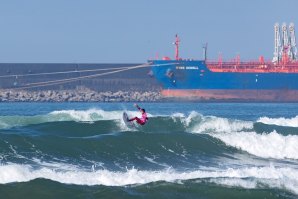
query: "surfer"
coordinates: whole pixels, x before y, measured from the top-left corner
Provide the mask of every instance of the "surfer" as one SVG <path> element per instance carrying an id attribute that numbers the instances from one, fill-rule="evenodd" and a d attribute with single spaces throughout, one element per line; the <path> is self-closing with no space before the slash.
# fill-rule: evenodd
<path id="1" fill-rule="evenodd" d="M 133 105 L 142 113 L 142 117 L 141 118 L 135 117 L 128 120 L 130 121 L 134 121 L 135 119 L 137 123 L 141 125 L 147 124 L 145 123 L 149 120 L 148 119 L 145 109 L 141 108 L 136 104 Z"/>

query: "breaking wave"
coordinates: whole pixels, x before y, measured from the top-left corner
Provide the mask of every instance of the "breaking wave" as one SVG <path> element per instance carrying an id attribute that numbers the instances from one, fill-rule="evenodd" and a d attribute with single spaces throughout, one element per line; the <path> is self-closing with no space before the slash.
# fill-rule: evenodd
<path id="1" fill-rule="evenodd" d="M 95 185 L 125 187 L 129 185 L 136 187 L 144 185 L 164 182 L 178 184 L 207 182 L 226 187 L 238 187 L 248 189 L 268 188 L 286 190 L 298 195 L 298 172 L 297 168 L 298 152 L 297 116 L 292 118 L 273 118 L 263 117 L 254 121 L 208 115 L 203 115 L 195 111 L 187 113 L 174 113 L 166 115 L 150 114 L 148 124 L 131 129 L 126 127 L 122 119 L 123 110 L 109 111 L 98 109 L 91 109 L 87 110 L 63 110 L 53 111 L 43 115 L 27 116 L 0 116 L 0 184 L 6 185 L 17 182 L 31 182 L 37 179 L 44 179 L 66 184 L 94 186 Z M 140 116 L 138 111 L 127 111 L 129 116 Z"/>
<path id="2" fill-rule="evenodd" d="M 80 170 L 79 168 L 69 166 L 67 171 L 60 168 L 54 169 L 44 167 L 39 169 L 33 168 L 29 165 L 22 165 L 12 164 L 10 165 L 0 165 L 0 183 L 3 184 L 15 182 L 25 182 L 40 178 L 47 179 L 67 184 L 86 185 L 124 186 L 129 185 L 140 185 L 154 182 L 163 181 L 177 183 L 182 183 L 186 180 L 199 179 L 206 179 L 214 183 L 237 187 L 252 188 L 257 188 L 258 184 L 263 184 L 273 188 L 286 189 L 298 195 L 298 171 L 291 168 L 280 168 L 272 166 L 262 167 L 239 168 L 237 169 L 230 168 L 225 170 L 200 170 L 181 172 L 175 170 L 171 168 L 157 171 L 129 169 L 123 172 L 117 172 L 106 170 Z"/>
<path id="3" fill-rule="evenodd" d="M 24 126 L 23 130 L 30 129 L 30 131 L 39 132 L 43 134 L 64 136 L 69 137 L 71 136 L 85 138 L 107 133 L 132 131 L 146 133 L 165 134 L 181 133 L 204 134 L 208 135 L 214 138 L 218 139 L 226 145 L 236 148 L 262 158 L 291 159 L 298 159 L 297 150 L 298 152 L 298 135 L 289 133 L 286 135 L 278 131 L 283 131 L 283 125 L 293 126 L 297 125 L 297 117 L 289 119 L 282 118 L 272 119 L 264 117 L 255 122 L 212 116 L 205 116 L 197 112 L 193 111 L 187 115 L 180 113 L 175 113 L 169 116 L 153 115 L 149 115 L 150 119 L 147 125 L 134 129 L 130 129 L 125 126 L 122 120 L 122 111 L 107 111 L 96 109 L 84 110 L 86 111 L 66 110 L 54 111 L 44 115 L 30 116 L 0 116 L 0 128 L 2 128 L 2 133 L 6 133 L 5 129 L 22 126 Z M 269 128 L 270 132 L 260 132 L 255 125 L 260 122 L 277 125 L 281 125 L 282 129 L 276 130 L 274 126 Z M 128 112 L 129 115 L 140 115 L 139 111 Z"/>
<path id="4" fill-rule="evenodd" d="M 292 159 L 298 159 L 298 154 L 296 153 L 298 149 L 298 136 L 294 135 L 283 136 L 274 131 L 270 133 L 257 134 L 256 132 L 242 132 L 224 133 L 214 134 L 211 136 L 218 138 L 226 144 L 230 146 L 235 147 L 242 150 L 254 155 L 265 158 L 270 158 L 283 159 L 287 158 Z"/>
<path id="5" fill-rule="evenodd" d="M 26 116 L 0 116 L 0 129 L 6 129 L 19 126 L 24 126 L 34 124 L 38 124 L 50 122 L 70 121 L 81 122 L 93 122 L 103 120 L 121 120 L 123 111 L 106 111 L 98 109 L 90 109 L 88 110 L 66 110 L 54 111 L 44 115 Z M 130 114 L 138 114 L 138 112 L 129 111 Z"/>
<path id="6" fill-rule="evenodd" d="M 265 124 L 274 125 L 283 126 L 294 127 L 298 127 L 298 116 L 291 118 L 283 118 L 285 117 L 277 118 L 273 118 L 263 117 L 259 118 L 257 122 L 260 122 Z"/>

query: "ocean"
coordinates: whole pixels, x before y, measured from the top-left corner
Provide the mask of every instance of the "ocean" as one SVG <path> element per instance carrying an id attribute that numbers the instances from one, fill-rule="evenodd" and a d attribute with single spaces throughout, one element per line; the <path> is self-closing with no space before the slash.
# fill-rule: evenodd
<path id="1" fill-rule="evenodd" d="M 138 103 L 141 107 L 146 109 L 149 119 L 147 125 L 129 129 L 122 120 L 122 114 L 124 110 L 131 116 L 141 116 L 132 103 L 0 103 L 0 198 L 64 198 L 183 198 L 202 198 L 206 199 L 221 198 L 298 198 L 298 104 L 280 103 Z"/>

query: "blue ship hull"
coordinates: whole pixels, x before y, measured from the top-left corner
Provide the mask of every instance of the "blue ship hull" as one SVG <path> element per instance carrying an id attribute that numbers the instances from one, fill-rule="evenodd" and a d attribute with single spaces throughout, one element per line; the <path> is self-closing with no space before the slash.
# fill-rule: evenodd
<path id="1" fill-rule="evenodd" d="M 214 72 L 209 70 L 205 62 L 201 60 L 153 60 L 148 62 L 152 65 L 152 71 L 155 78 L 161 83 L 163 88 L 162 92 L 165 96 L 170 97 L 196 98 L 204 100 L 208 100 L 212 99 L 219 100 L 247 100 L 270 101 L 291 101 L 298 102 L 298 73 L 286 73 L 270 72 L 266 73 L 238 72 Z"/>

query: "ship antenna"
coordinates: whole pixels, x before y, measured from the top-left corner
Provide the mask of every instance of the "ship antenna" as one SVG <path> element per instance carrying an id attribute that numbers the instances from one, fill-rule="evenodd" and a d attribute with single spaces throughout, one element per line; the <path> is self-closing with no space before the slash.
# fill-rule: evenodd
<path id="1" fill-rule="evenodd" d="M 176 60 L 177 60 L 181 59 L 179 57 L 179 46 L 180 40 L 178 36 L 178 34 L 175 35 L 176 39 L 174 45 L 175 43 L 175 56 Z"/>
<path id="2" fill-rule="evenodd" d="M 207 51 L 208 43 L 207 42 L 203 45 L 203 49 L 204 61 L 207 61 Z"/>

